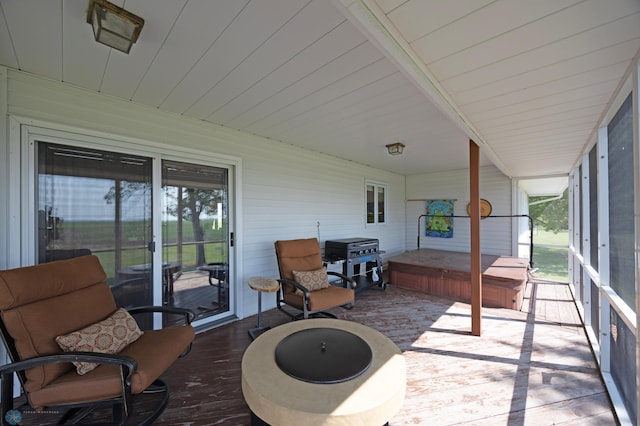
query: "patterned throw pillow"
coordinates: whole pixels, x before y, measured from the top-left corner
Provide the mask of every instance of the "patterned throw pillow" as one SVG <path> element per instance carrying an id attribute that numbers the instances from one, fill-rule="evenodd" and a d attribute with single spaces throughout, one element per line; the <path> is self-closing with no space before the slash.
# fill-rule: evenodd
<path id="1" fill-rule="evenodd" d="M 320 290 L 318 289 L 326 288 L 330 286 L 327 275 L 326 268 L 322 268 L 317 270 L 311 271 L 292 271 L 295 281 L 311 291 Z M 300 290 L 296 290 L 296 293 L 301 294 L 303 293 Z"/>
<path id="2" fill-rule="evenodd" d="M 101 321 L 74 332 L 56 337 L 56 341 L 62 350 L 66 352 L 75 351 L 81 351 L 111 354 L 118 353 L 129 344 L 137 340 L 143 333 L 139 328 L 134 318 L 125 310 L 125 309 L 121 308 L 107 318 Z M 89 372 L 99 365 L 95 363 L 81 362 L 73 362 L 79 375 L 83 375 Z"/>

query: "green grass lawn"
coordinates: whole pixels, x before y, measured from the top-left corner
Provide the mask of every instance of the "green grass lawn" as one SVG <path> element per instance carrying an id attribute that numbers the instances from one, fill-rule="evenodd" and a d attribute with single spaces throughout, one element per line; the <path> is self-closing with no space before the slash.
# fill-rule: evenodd
<path id="1" fill-rule="evenodd" d="M 538 229 L 534 236 L 534 250 L 533 257 L 534 267 L 539 269 L 533 274 L 537 278 L 562 282 L 568 282 L 568 232 L 555 233 L 542 229 Z M 549 247 L 544 245 L 555 245 L 563 247 Z"/>
<path id="2" fill-rule="evenodd" d="M 560 232 L 556 233 L 540 228 L 534 231 L 534 237 L 533 235 L 534 244 L 544 244 L 557 245 L 568 246 L 568 231 Z"/>
<path id="3" fill-rule="evenodd" d="M 149 239 L 149 222 L 134 220 L 121 222 L 117 230 L 114 222 L 108 221 L 68 221 L 59 226 L 59 232 L 69 240 L 72 245 L 68 247 L 64 246 L 65 238 L 55 241 L 56 247 L 61 249 L 77 247 L 88 248 L 99 257 L 100 261 L 110 281 L 117 276 L 116 259 L 116 248 L 115 233 L 120 232 L 121 243 L 119 255 L 121 268 L 125 268 L 133 265 L 146 264 L 150 263 L 152 254 L 147 250 L 145 238 Z M 181 253 L 178 249 L 178 221 L 169 221 L 163 222 L 163 237 L 165 245 L 162 249 L 163 253 L 163 262 L 181 262 L 183 271 L 195 270 L 197 261 L 196 246 L 192 222 L 184 220 L 182 230 L 182 240 Z M 206 262 L 228 262 L 226 236 L 226 229 L 221 229 L 214 228 L 212 219 L 201 220 L 204 242 L 200 243 L 204 250 L 204 258 Z"/>

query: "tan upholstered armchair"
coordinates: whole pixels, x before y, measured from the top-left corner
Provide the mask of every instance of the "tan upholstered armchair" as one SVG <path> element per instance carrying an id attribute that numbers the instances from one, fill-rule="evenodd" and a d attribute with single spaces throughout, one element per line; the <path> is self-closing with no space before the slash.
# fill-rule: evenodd
<path id="1" fill-rule="evenodd" d="M 194 313 L 183 309 L 160 307 L 143 307 L 129 312 L 167 312 L 184 316 L 185 324 L 165 329 L 141 331 L 132 315 L 123 309 L 117 309 L 110 287 L 105 281 L 106 275 L 96 256 L 90 255 L 21 268 L 0 271 L 0 330 L 12 363 L 0 367 L 2 386 L 2 420 L 13 407 L 13 372 L 17 374 L 30 406 L 35 409 L 46 408 L 67 411 L 61 421 L 79 422 L 96 406 L 107 404 L 112 406 L 113 423 L 120 424 L 133 417 L 133 399 L 139 394 L 154 390 L 155 409 L 142 420 L 135 419 L 136 424 L 149 424 L 163 412 L 168 400 L 168 387 L 158 378 L 177 358 L 188 351 L 194 336 L 194 329 L 190 324 Z"/>
<path id="2" fill-rule="evenodd" d="M 308 239 L 286 240 L 275 241 L 275 249 L 279 269 L 281 285 L 277 295 L 277 308 L 293 319 L 306 318 L 313 316 L 319 316 L 336 317 L 324 311 L 330 308 L 341 306 L 350 309 L 355 303 L 355 281 L 343 274 L 332 271 L 327 272 L 323 263 L 320 246 L 316 238 Z M 329 283 L 328 276 L 333 276 L 340 279 L 340 286 Z M 285 309 L 284 304 L 303 312 L 296 315 Z"/>

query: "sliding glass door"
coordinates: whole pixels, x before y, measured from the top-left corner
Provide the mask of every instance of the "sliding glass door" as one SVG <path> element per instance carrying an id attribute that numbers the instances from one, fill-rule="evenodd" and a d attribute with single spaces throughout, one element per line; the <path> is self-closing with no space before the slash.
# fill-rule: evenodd
<path id="1" fill-rule="evenodd" d="M 126 307 L 151 304 L 152 298 L 152 237 L 151 158 L 43 142 L 38 142 L 37 147 L 37 263 L 59 260 L 94 253 L 100 260 L 119 306 Z"/>
<path id="2" fill-rule="evenodd" d="M 230 168 L 223 164 L 215 166 L 161 158 L 162 154 L 137 155 L 94 148 L 107 146 L 81 143 L 70 145 L 56 139 L 46 140 L 34 139 L 35 197 L 35 244 L 36 264 L 90 254 L 96 255 L 102 264 L 118 305 L 124 307 L 151 305 L 160 300 L 166 305 L 193 309 L 201 323 L 232 313 L 232 270 L 230 257 L 229 186 Z M 154 223 L 160 223 L 161 235 L 154 235 Z M 154 258 L 162 262 L 162 266 L 154 265 Z M 165 325 L 174 318 L 163 318 Z M 153 255 L 160 249 L 162 255 Z"/>
<path id="3" fill-rule="evenodd" d="M 163 245 L 162 249 L 163 269 L 170 271 L 163 296 L 163 302 L 172 306 L 187 307 L 195 311 L 198 318 L 202 318 L 222 314 L 229 311 L 230 290 L 228 201 L 228 169 L 176 161 L 162 160 L 162 186 L 163 200 L 162 225 Z"/>

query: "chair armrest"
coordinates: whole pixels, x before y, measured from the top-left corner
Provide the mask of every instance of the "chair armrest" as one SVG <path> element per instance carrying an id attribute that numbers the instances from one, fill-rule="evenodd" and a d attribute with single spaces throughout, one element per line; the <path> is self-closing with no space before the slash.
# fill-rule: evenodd
<path id="1" fill-rule="evenodd" d="M 327 274 L 330 275 L 340 277 L 342 280 L 344 289 L 345 288 L 349 288 L 354 289 L 357 285 L 355 279 L 344 274 L 338 272 L 332 271 L 327 271 Z"/>
<path id="2" fill-rule="evenodd" d="M 60 353 L 40 356 L 14 362 L 0 366 L 0 377 L 2 393 L 1 398 L 2 406 L 0 412 L 2 416 L 3 423 L 7 412 L 13 409 L 13 393 L 14 373 L 20 372 L 24 370 L 46 364 L 66 362 L 91 362 L 101 364 L 119 365 L 121 369 L 122 391 L 122 396 L 123 400 L 127 400 L 127 406 L 130 406 L 131 387 L 132 377 L 133 373 L 137 370 L 137 363 L 134 358 L 124 355 L 87 352 L 64 352 Z"/>
<path id="3" fill-rule="evenodd" d="M 293 280 L 285 279 L 281 279 L 276 280 L 281 284 L 279 291 L 282 291 L 282 284 L 289 284 L 293 286 L 302 292 L 305 298 L 309 297 L 310 295 L 310 291 L 305 287 Z"/>
<path id="4" fill-rule="evenodd" d="M 65 362 L 89 362 L 101 364 L 118 365 L 124 368 L 124 375 L 125 383 L 130 386 L 132 374 L 137 370 L 137 363 L 135 359 L 126 355 L 79 351 L 77 352 L 65 352 L 54 354 L 39 356 L 6 364 L 0 367 L 0 374 L 2 378 L 13 373 L 42 365 Z"/>
<path id="5" fill-rule="evenodd" d="M 141 306 L 127 309 L 128 312 L 133 315 L 143 313 L 164 313 L 182 315 L 184 316 L 185 324 L 189 325 L 195 318 L 195 314 L 192 310 L 184 308 L 173 307 L 167 306 Z"/>

